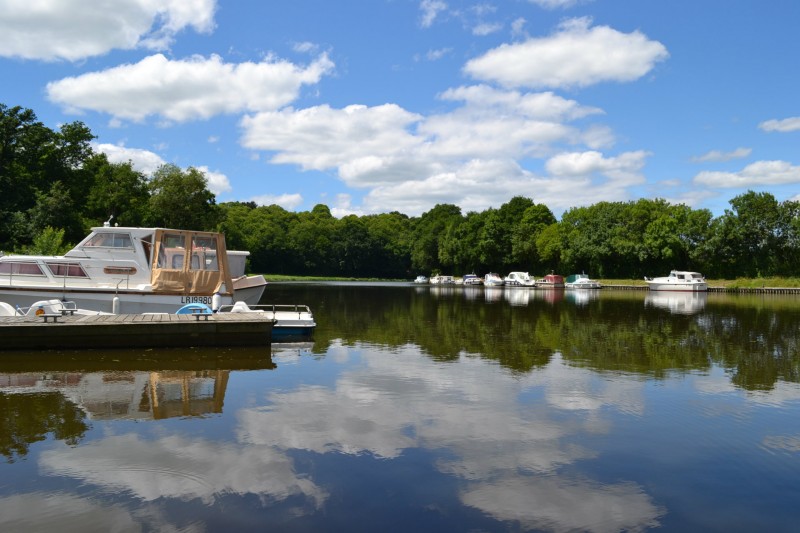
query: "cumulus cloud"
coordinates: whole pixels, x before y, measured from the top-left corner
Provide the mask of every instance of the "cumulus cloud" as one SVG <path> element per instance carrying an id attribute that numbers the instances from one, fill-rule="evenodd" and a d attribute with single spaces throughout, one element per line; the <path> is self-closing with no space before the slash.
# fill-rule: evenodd
<path id="1" fill-rule="evenodd" d="M 626 185 L 632 185 L 644 182 L 644 178 L 640 171 L 644 166 L 646 157 L 651 154 L 644 151 L 638 151 L 621 154 L 620 156 L 607 158 L 597 151 L 566 153 L 559 154 L 547 161 L 546 168 L 550 174 L 556 177 L 588 177 L 595 174 L 600 174 Z"/>
<path id="2" fill-rule="evenodd" d="M 209 118 L 218 114 L 279 109 L 296 99 L 302 86 L 316 83 L 335 66 L 324 53 L 307 66 L 302 67 L 283 60 L 268 58 L 261 62 L 225 63 L 220 56 L 213 55 L 209 57 L 196 56 L 183 60 L 173 60 L 156 53 L 137 62 L 48 83 L 46 90 L 49 99 L 73 112 L 88 110 L 108 113 L 117 119 L 141 121 L 152 114 L 177 122 Z"/>
<path id="3" fill-rule="evenodd" d="M 751 153 L 753 149 L 741 147 L 729 152 L 714 150 L 706 153 L 700 156 L 693 157 L 691 160 L 694 162 L 723 162 L 741 158 L 748 157 Z"/>
<path id="4" fill-rule="evenodd" d="M 231 191 L 232 189 L 228 178 L 225 174 L 211 170 L 206 166 L 195 166 L 195 168 L 203 173 L 206 177 L 208 189 L 216 195 Z"/>
<path id="5" fill-rule="evenodd" d="M 61 0 L 57 2 L 22 2 L 14 0 L 0 0 L 0 56 L 42 60 L 61 60 L 76 61 L 106 53 L 114 49 L 128 49 L 143 48 L 160 51 L 169 47 L 177 33 L 187 28 L 203 33 L 213 31 L 216 0 L 168 0 L 157 2 L 150 0 L 96 0 L 90 3 L 83 0 Z"/>
<path id="6" fill-rule="evenodd" d="M 767 185 L 783 185 L 800 183 L 800 166 L 795 166 L 786 161 L 775 160 L 771 161 L 758 161 L 747 166 L 739 172 L 730 172 L 710 171 L 698 173 L 694 178 L 695 183 L 718 188 L 729 188 L 752 187 Z"/>
<path id="7" fill-rule="evenodd" d="M 297 193 L 292 194 L 272 195 L 261 195 L 251 198 L 251 200 L 262 206 L 277 205 L 287 210 L 292 210 L 299 206 L 303 201 L 303 197 Z"/>
<path id="8" fill-rule="evenodd" d="M 125 163 L 130 162 L 135 170 L 139 171 L 148 176 L 152 175 L 157 169 L 165 163 L 164 159 L 156 153 L 147 150 L 127 147 L 122 144 L 117 144 L 97 143 L 92 145 L 94 150 L 105 154 L 109 162 L 114 163 Z"/>
<path id="9" fill-rule="evenodd" d="M 796 131 L 800 130 L 800 117 L 792 117 L 780 120 L 774 119 L 763 122 L 759 124 L 759 128 L 767 132 L 781 132 L 783 133 Z"/>
<path id="10" fill-rule="evenodd" d="M 396 159 L 398 154 L 418 146 L 421 142 L 407 130 L 422 118 L 393 104 L 372 107 L 353 105 L 340 109 L 334 109 L 326 105 L 299 110 L 287 109 L 244 117 L 241 124 L 244 130 L 242 144 L 248 148 L 278 152 L 271 158 L 273 163 L 295 163 L 305 170 L 325 170 L 338 167 L 344 167 L 342 174 L 345 179 L 355 174 L 360 174 L 360 169 L 373 169 L 391 164 Z M 369 185 L 373 180 L 368 180 L 361 185 Z"/>
<path id="11" fill-rule="evenodd" d="M 337 171 L 339 178 L 351 187 L 370 188 L 360 209 L 367 212 L 394 210 L 417 215 L 438 202 L 456 203 L 466 210 L 482 210 L 520 194 L 555 200 L 557 205 L 576 200 L 576 194 L 563 194 L 570 189 L 570 182 L 560 175 L 556 181 L 536 176 L 520 167 L 519 160 L 552 155 L 554 145 L 584 144 L 598 149 L 611 145 L 613 137 L 605 126 L 590 126 L 582 130 L 566 123 L 604 113 L 601 109 L 585 106 L 550 92 L 526 93 L 498 89 L 485 85 L 456 87 L 439 94 L 441 101 L 455 105 L 454 110 L 424 117 L 391 104 L 371 107 L 354 105 L 339 109 L 321 106 L 298 110 L 288 109 L 245 117 L 242 121 L 243 134 L 242 143 L 252 149 L 272 152 L 270 163 L 296 164 L 305 170 Z M 619 187 L 610 186 L 601 191 L 586 189 L 587 201 L 610 192 L 619 193 Z M 625 167 L 614 158 L 607 161 L 606 175 L 613 173 L 613 164 Z M 348 204 L 340 212 L 360 212 Z"/>
<path id="12" fill-rule="evenodd" d="M 463 69 L 466 74 L 477 79 L 496 82 L 508 87 L 550 88 L 586 86 L 608 81 L 626 82 L 636 80 L 651 71 L 657 62 L 665 60 L 668 56 L 667 50 L 661 43 L 649 39 L 640 32 L 623 33 L 607 26 L 590 26 L 591 18 L 578 18 L 565 21 L 553 35 L 512 44 L 505 44 L 469 61 Z"/>

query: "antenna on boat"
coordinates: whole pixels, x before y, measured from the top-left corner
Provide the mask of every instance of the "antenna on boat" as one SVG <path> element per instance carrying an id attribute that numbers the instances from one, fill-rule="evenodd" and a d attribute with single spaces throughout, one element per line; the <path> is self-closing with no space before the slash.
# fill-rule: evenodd
<path id="1" fill-rule="evenodd" d="M 108 220 L 103 223 L 103 227 L 110 227 L 111 220 L 114 218 L 113 213 L 109 218 Z"/>

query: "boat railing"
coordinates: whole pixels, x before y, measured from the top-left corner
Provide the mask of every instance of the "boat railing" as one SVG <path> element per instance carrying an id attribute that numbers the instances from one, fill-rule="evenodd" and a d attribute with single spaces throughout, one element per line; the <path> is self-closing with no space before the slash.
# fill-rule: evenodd
<path id="1" fill-rule="evenodd" d="M 258 304 L 256 305 L 248 305 L 247 307 L 250 311 L 276 313 L 276 312 L 289 313 L 297 313 L 299 319 L 304 314 L 308 316 L 313 316 L 309 306 L 300 304 Z M 219 307 L 218 312 L 232 312 L 236 306 L 235 304 L 231 305 L 226 304 Z"/>
<path id="2" fill-rule="evenodd" d="M 16 306 L 16 312 L 20 315 L 35 315 L 39 316 L 46 315 L 51 316 L 54 314 L 59 314 L 62 316 L 73 315 L 79 310 L 75 301 L 42 301 L 26 307 Z M 44 309 L 46 306 L 48 310 Z"/>

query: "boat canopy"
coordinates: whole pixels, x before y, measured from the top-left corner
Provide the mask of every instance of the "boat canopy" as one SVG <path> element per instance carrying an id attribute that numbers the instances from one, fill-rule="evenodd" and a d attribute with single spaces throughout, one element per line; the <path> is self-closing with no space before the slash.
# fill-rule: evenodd
<path id="1" fill-rule="evenodd" d="M 218 233 L 164 229 L 155 229 L 153 243 L 142 241 L 149 255 L 147 248 L 152 246 L 155 252 L 151 254 L 151 284 L 154 292 L 184 294 L 211 294 L 232 295 L 233 287 L 227 257 L 224 235 Z"/>

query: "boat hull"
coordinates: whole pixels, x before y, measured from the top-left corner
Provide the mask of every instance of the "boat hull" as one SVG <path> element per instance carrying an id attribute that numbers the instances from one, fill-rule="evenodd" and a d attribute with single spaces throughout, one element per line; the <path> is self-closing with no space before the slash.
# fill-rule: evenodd
<path id="1" fill-rule="evenodd" d="M 37 288 L 15 287 L 0 289 L 0 301 L 4 301 L 12 306 L 27 307 L 36 301 L 54 299 L 75 302 L 78 308 L 92 311 L 125 314 L 158 313 L 175 313 L 181 306 L 191 303 L 201 303 L 209 306 L 213 306 L 213 295 L 168 295 L 142 291 L 126 290 L 102 290 L 65 288 Z M 244 301 L 250 305 L 256 305 L 264 291 L 265 285 L 246 288 L 235 292 L 233 296 L 221 296 L 221 305 L 229 305 L 237 301 Z M 118 309 L 114 309 L 114 298 L 118 298 Z"/>
<path id="2" fill-rule="evenodd" d="M 688 292 L 708 292 L 708 286 L 706 282 L 678 283 L 655 280 L 651 281 L 647 281 L 648 286 L 651 291 L 665 291 Z"/>

